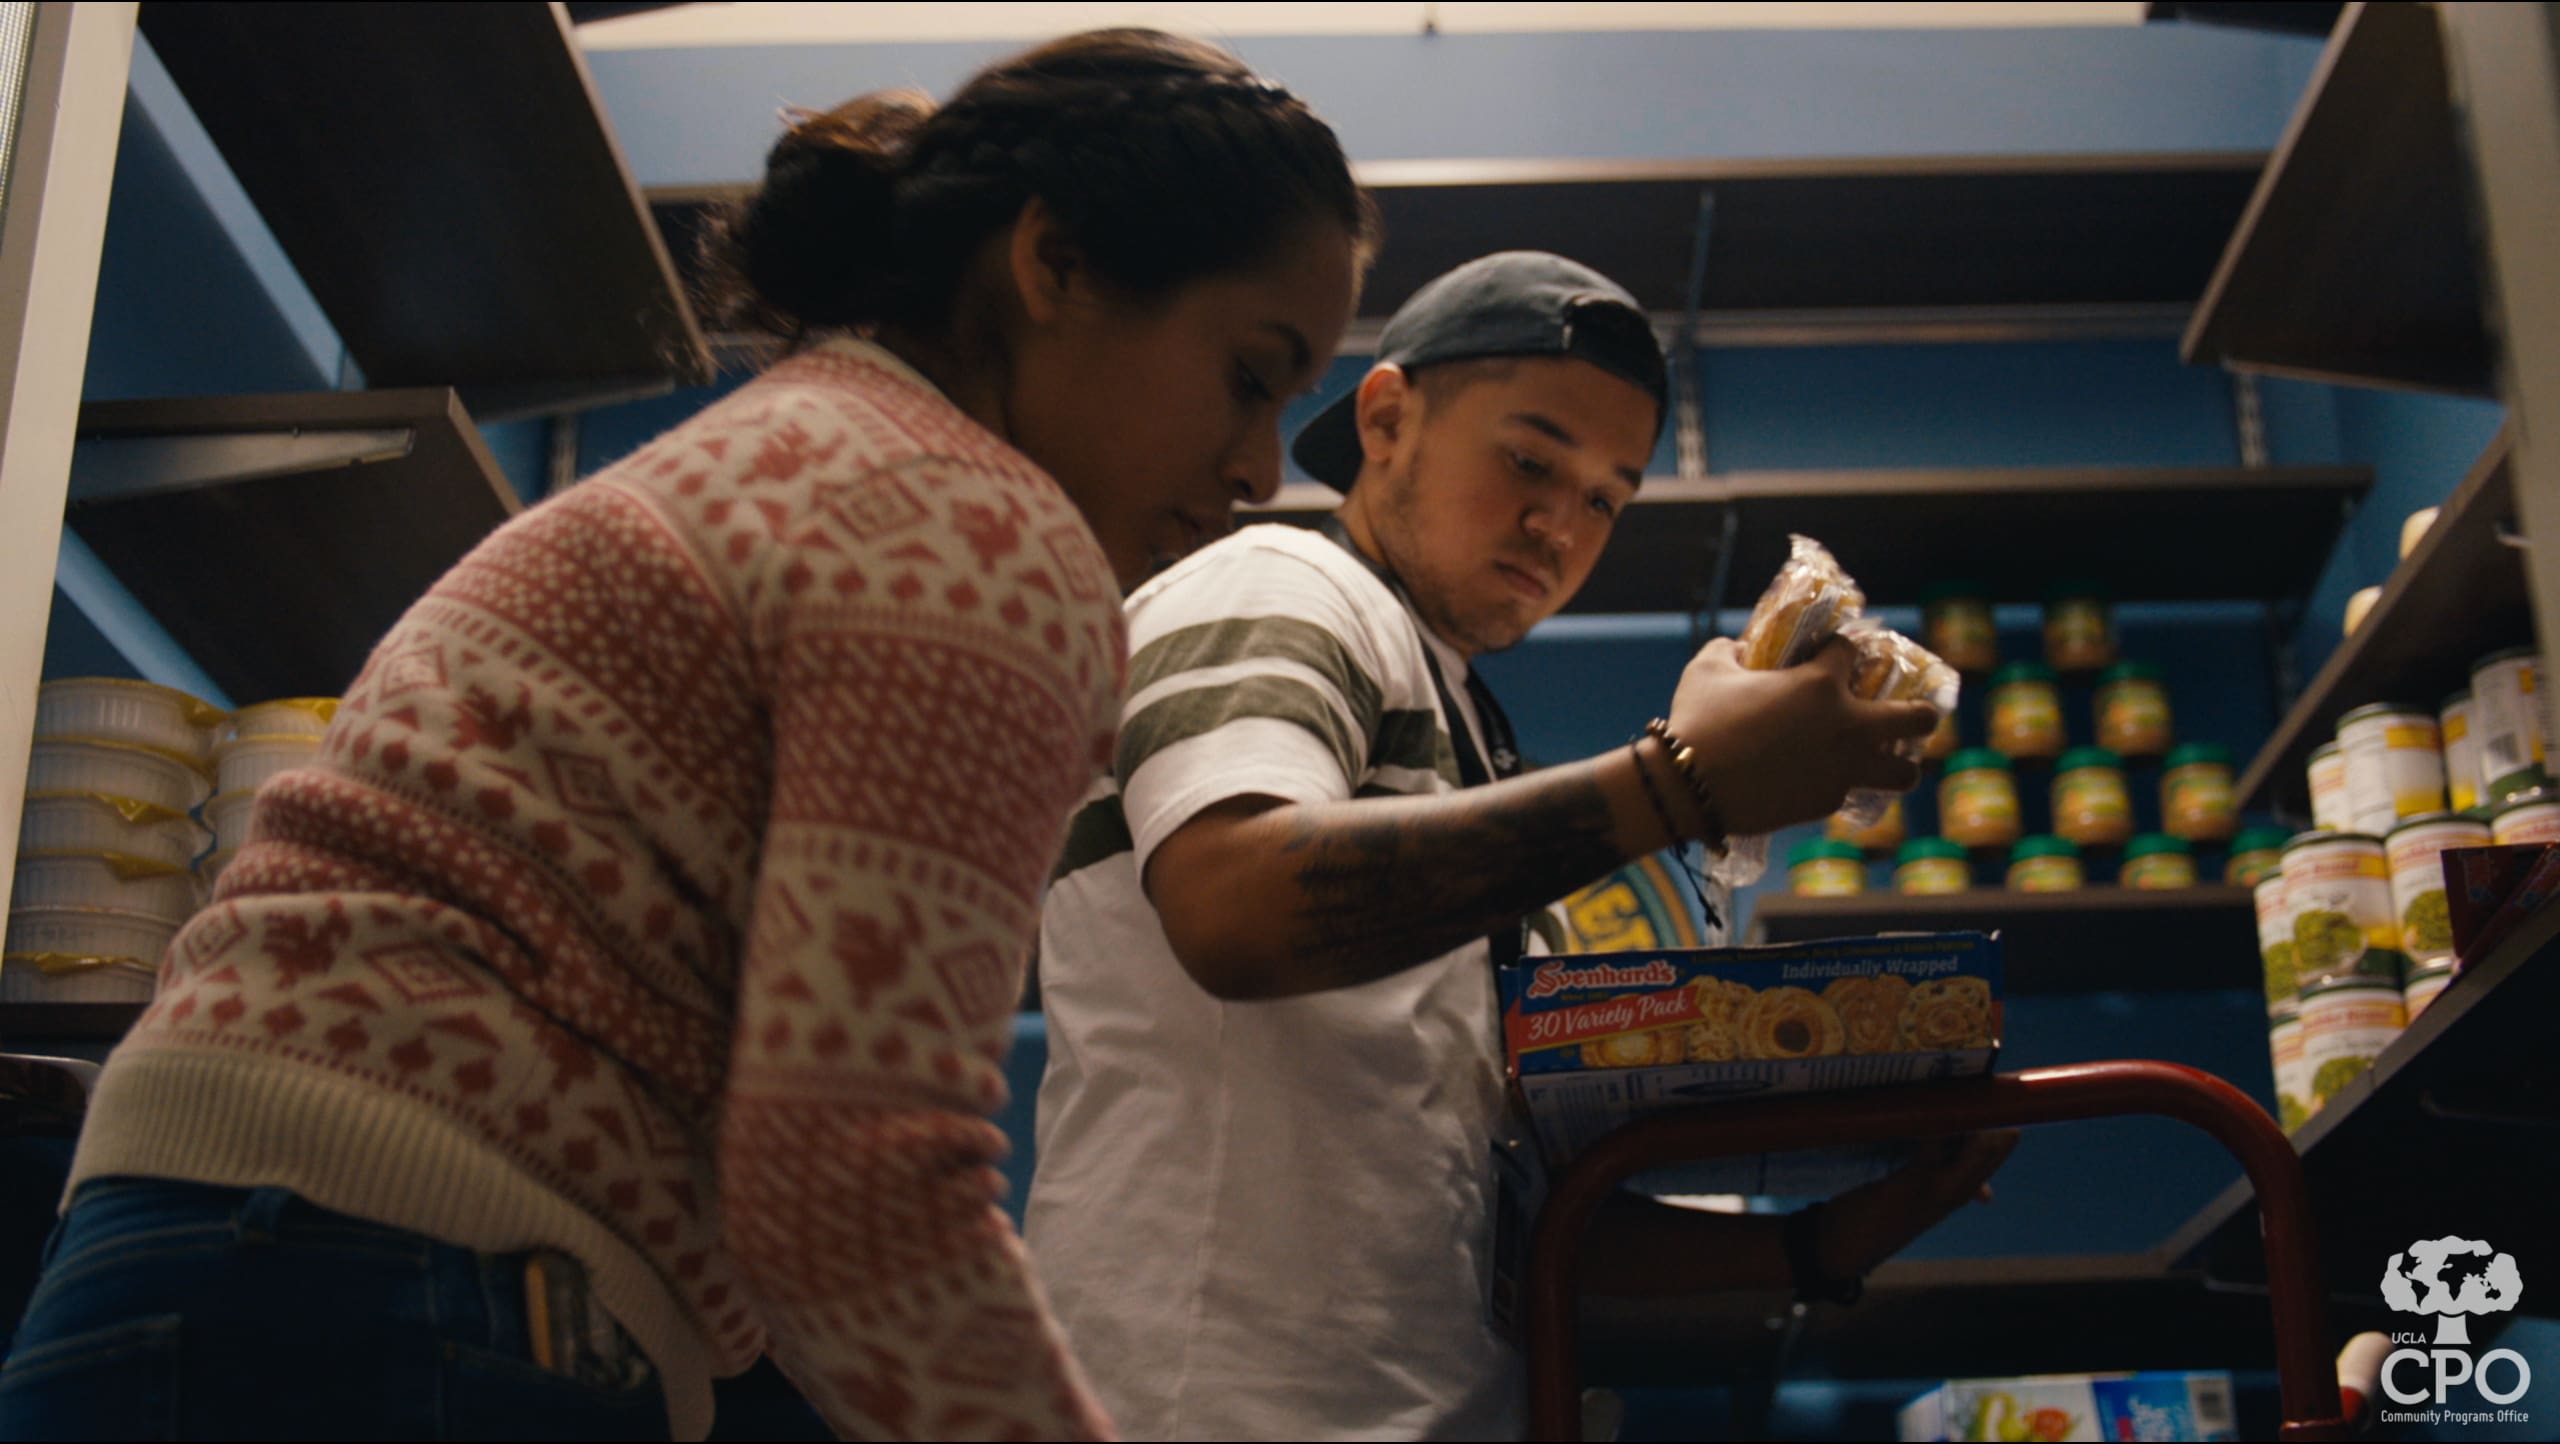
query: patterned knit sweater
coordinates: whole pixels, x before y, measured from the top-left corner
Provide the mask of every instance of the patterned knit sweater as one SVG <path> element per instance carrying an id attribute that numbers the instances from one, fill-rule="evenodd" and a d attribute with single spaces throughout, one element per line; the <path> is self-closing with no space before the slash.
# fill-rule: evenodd
<path id="1" fill-rule="evenodd" d="M 1111 751 L 1125 652 L 1116 586 L 1095 538 L 1055 484 L 880 348 L 841 338 L 800 354 L 587 483 L 522 515 L 474 550 L 389 632 L 351 688 L 314 764 L 271 782 L 213 904 L 172 943 L 156 999 L 101 1076 L 73 1172 L 292 1187 L 321 1205 L 490 1251 L 553 1245 L 586 1262 L 599 1298 L 660 1366 L 678 1439 L 709 1428 L 711 1377 L 743 1370 L 766 1348 L 843 1434 L 1051 1438 L 1106 1432 L 996 1200 L 1003 1057 L 1045 876 L 1074 803 Z"/>

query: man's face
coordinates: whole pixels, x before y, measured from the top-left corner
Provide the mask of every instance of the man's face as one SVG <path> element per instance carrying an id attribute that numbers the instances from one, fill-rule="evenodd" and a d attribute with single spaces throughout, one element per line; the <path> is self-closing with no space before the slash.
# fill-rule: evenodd
<path id="1" fill-rule="evenodd" d="M 1470 655 L 1506 649 L 1563 606 L 1583 585 L 1642 476 L 1657 431 L 1656 403 L 1642 388 L 1584 360 L 1548 357 L 1453 363 L 1440 375 L 1408 377 L 1385 367 L 1364 382 L 1361 419 L 1366 466 L 1345 511 L 1356 535 L 1364 521 L 1386 563 L 1402 578 L 1425 622 L 1445 641 Z"/>

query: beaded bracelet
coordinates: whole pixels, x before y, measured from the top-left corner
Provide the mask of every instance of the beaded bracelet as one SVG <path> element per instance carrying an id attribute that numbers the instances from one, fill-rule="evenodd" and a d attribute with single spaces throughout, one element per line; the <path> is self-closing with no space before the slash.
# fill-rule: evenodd
<path id="1" fill-rule="evenodd" d="M 1720 857 L 1727 851 L 1728 835 L 1721 808 L 1696 769 L 1694 749 L 1671 732 L 1667 719 L 1655 718 L 1646 725 L 1645 732 L 1661 741 L 1665 747 L 1675 770 L 1687 785 L 1706 824 L 1707 836 L 1702 840 L 1712 853 Z"/>

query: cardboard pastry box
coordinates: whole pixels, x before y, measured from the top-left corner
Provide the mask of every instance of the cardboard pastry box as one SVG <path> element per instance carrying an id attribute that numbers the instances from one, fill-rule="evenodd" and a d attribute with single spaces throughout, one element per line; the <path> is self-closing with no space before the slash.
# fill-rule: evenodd
<path id="1" fill-rule="evenodd" d="M 1891 935 L 1796 944 L 1556 956 L 1508 970 L 1501 986 L 1510 1074 L 1547 1166 L 1561 1166 L 1614 1127 L 1652 1113 L 1733 1099 L 1980 1075 L 1992 1069 L 2001 1033 L 2000 957 L 1997 935 L 1952 933 Z M 1704 1161 L 1646 1178 L 1659 1191 L 1822 1197 L 1884 1174 L 1909 1151 L 1897 1144 Z"/>

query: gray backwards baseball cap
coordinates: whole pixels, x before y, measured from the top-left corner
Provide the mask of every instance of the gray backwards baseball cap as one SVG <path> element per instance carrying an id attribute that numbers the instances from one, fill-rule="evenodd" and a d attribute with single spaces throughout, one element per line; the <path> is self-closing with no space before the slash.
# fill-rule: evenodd
<path id="1" fill-rule="evenodd" d="M 1643 312 L 1629 293 L 1600 273 L 1561 256 L 1531 250 L 1490 254 L 1460 266 L 1427 283 L 1401 306 L 1382 331 L 1376 361 L 1413 369 L 1443 362 L 1513 356 L 1569 356 L 1588 361 L 1640 387 L 1657 402 L 1657 431 L 1667 408 L 1668 386 L 1665 360 Z M 1356 429 L 1357 390 L 1336 400 L 1298 432 L 1291 454 L 1303 471 L 1338 490 L 1348 491 L 1359 475 L 1364 455 Z"/>

